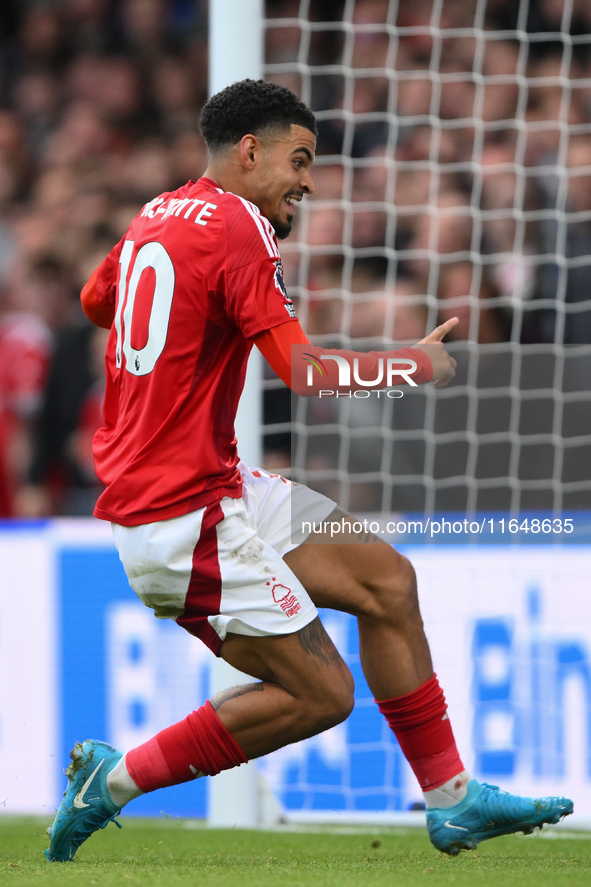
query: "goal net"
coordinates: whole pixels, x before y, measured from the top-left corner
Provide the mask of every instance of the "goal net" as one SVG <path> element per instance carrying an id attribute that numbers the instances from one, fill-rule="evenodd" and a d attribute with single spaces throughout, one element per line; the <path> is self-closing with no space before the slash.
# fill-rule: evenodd
<path id="1" fill-rule="evenodd" d="M 267 3 L 265 77 L 290 87 L 312 106 L 319 124 L 318 155 L 313 171 L 316 191 L 301 210 L 295 231 L 281 247 L 287 284 L 304 328 L 315 344 L 375 351 L 394 343 L 414 343 L 450 316 L 460 320 L 446 341 L 458 364 L 457 377 L 447 390 L 405 389 L 402 398 L 300 399 L 291 416 L 289 394 L 273 377 L 265 380 L 265 462 L 326 493 L 352 512 L 393 512 L 560 511 L 591 507 L 591 361 L 591 66 L 591 12 L 578 0 L 300 0 Z"/>
<path id="2" fill-rule="evenodd" d="M 281 245 L 286 281 L 304 328 L 315 344 L 369 351 L 415 342 L 453 315 L 460 320 L 446 341 L 459 366 L 455 380 L 447 389 L 404 389 L 404 397 L 300 399 L 292 406 L 289 392 L 270 373 L 265 380 L 265 465 L 325 493 L 354 514 L 519 514 L 544 511 L 557 516 L 591 508 L 591 8 L 579 0 L 279 0 L 267 3 L 265 77 L 295 90 L 316 112 L 319 129 L 314 195 L 304 202 L 291 237 Z M 425 620 L 467 765 L 478 775 L 530 793 L 564 788 L 569 761 L 584 761 L 587 752 L 570 748 L 562 730 L 567 696 L 577 712 L 588 710 L 591 700 L 578 698 L 581 684 L 563 694 L 566 679 L 589 667 L 589 639 L 576 640 L 584 601 L 572 600 L 572 626 L 556 603 L 583 574 L 583 549 L 571 557 L 512 551 L 499 567 L 492 556 L 467 550 L 461 555 L 414 550 L 419 581 L 446 600 L 423 597 Z M 404 810 L 421 796 L 398 747 L 374 705 L 360 669 L 354 620 L 342 614 L 326 614 L 327 625 L 357 678 L 357 706 L 348 723 L 316 739 L 270 755 L 261 766 L 286 807 L 300 811 L 343 810 L 352 813 Z M 462 617 L 449 622 L 450 607 Z"/>

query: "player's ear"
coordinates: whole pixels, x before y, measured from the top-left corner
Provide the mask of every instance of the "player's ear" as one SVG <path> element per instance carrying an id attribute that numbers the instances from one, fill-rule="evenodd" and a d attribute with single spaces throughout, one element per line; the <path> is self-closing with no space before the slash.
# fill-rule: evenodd
<path id="1" fill-rule="evenodd" d="M 240 146 L 240 157 L 241 163 L 244 169 L 248 170 L 253 168 L 255 164 L 257 150 L 260 146 L 259 140 L 254 135 L 248 134 L 241 139 Z"/>

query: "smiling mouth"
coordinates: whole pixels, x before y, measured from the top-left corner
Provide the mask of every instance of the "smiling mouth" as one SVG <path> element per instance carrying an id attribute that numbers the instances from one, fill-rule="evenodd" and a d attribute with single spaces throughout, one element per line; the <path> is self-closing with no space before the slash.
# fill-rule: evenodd
<path id="1" fill-rule="evenodd" d="M 301 197 L 297 197 L 292 195 L 290 195 L 284 198 L 285 201 L 293 212 L 295 213 L 297 205 L 301 200 Z"/>

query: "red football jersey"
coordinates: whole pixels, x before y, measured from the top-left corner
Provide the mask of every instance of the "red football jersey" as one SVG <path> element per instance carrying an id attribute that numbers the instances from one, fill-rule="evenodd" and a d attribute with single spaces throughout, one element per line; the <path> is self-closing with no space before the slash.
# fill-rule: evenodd
<path id="1" fill-rule="evenodd" d="M 129 526 L 182 515 L 226 496 L 241 496 L 234 423 L 253 337 L 296 316 L 285 290 L 274 229 L 253 204 L 222 189 L 205 177 L 148 202 L 131 224 L 128 232 L 99 267 L 96 286 L 99 301 L 117 305 L 106 354 L 107 375 L 103 426 L 95 436 L 93 446 L 97 476 L 107 486 L 95 508 L 95 516 Z"/>

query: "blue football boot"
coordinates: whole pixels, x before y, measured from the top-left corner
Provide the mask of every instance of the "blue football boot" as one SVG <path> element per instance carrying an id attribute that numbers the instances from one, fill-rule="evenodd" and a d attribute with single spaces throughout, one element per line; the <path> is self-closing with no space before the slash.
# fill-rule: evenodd
<path id="1" fill-rule="evenodd" d="M 467 785 L 467 794 L 461 802 L 449 808 L 428 808 L 426 812 L 429 836 L 434 846 L 442 852 L 455 856 L 463 849 L 474 849 L 479 842 L 498 836 L 519 832 L 530 835 L 536 827 L 542 828 L 543 823 L 556 823 L 563 817 L 573 812 L 573 801 L 562 797 L 548 797 L 534 799 L 512 795 L 494 786 L 471 779 Z"/>
<path id="2" fill-rule="evenodd" d="M 72 762 L 66 770 L 69 782 L 59 809 L 53 822 L 47 831 L 50 837 L 50 847 L 44 851 L 48 861 L 71 861 L 80 845 L 96 830 L 104 828 L 112 821 L 120 828 L 120 823 L 115 820 L 121 809 L 114 804 L 109 795 L 106 783 L 108 774 L 122 757 L 122 753 L 106 743 L 87 739 L 83 744 L 77 743 L 70 754 Z"/>

